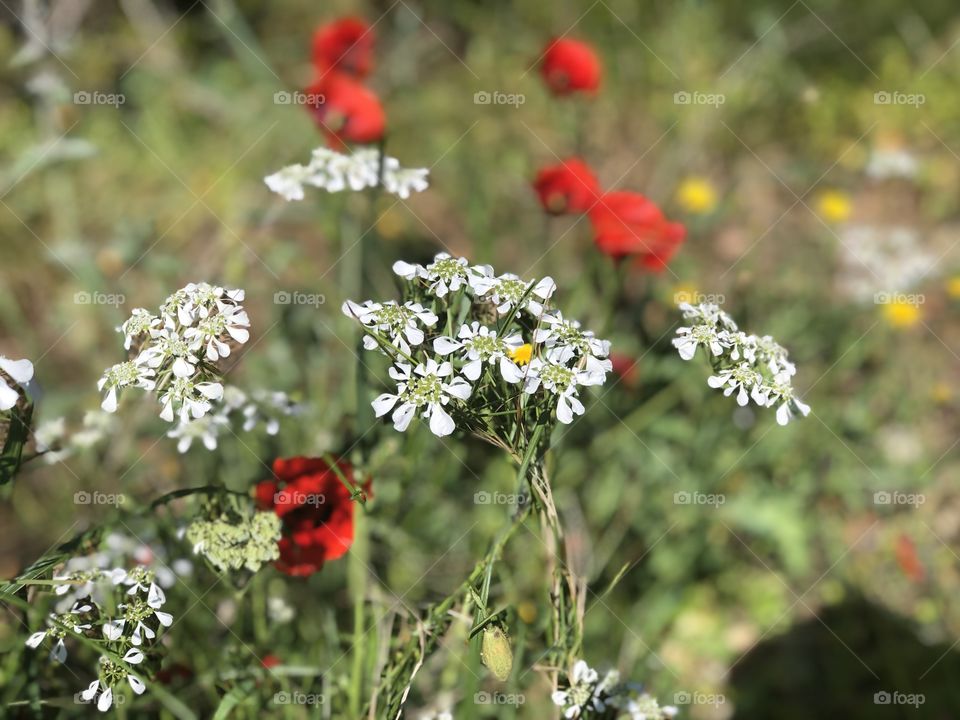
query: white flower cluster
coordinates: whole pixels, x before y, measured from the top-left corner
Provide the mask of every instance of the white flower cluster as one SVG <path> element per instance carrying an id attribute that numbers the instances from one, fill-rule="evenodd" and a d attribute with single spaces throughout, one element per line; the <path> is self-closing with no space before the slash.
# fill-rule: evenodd
<path id="1" fill-rule="evenodd" d="M 222 401 L 212 411 L 201 417 L 183 420 L 174 428 L 168 432 L 167 436 L 178 441 L 177 448 L 180 453 L 187 452 L 195 440 L 200 441 L 208 451 L 217 449 L 219 437 L 226 432 L 236 432 L 232 429 L 236 424 L 244 432 L 252 432 L 260 423 L 269 436 L 277 435 L 280 428 L 280 417 L 296 415 L 302 409 L 284 393 L 277 391 L 256 390 L 249 394 L 233 386 L 224 386 Z"/>
<path id="2" fill-rule="evenodd" d="M 917 156 L 906 149 L 894 147 L 890 148 L 875 148 L 870 155 L 865 170 L 866 175 L 871 178 L 877 180 L 901 179 L 908 180 L 913 180 L 919 172 L 919 162 Z"/>
<path id="3" fill-rule="evenodd" d="M 145 691 L 146 685 L 135 669 L 158 642 L 158 634 L 173 623 L 173 616 L 161 609 L 167 600 L 165 594 L 155 580 L 155 573 L 142 565 L 129 570 L 115 568 L 109 571 L 91 570 L 54 576 L 56 595 L 69 596 L 72 601 L 69 611 L 49 614 L 46 629 L 33 633 L 26 641 L 26 646 L 36 649 L 49 640 L 51 661 L 63 663 L 67 657 L 66 638 L 81 636 L 99 641 L 102 653 L 98 663 L 98 677 L 79 693 L 80 700 L 94 704 L 104 713 L 113 705 L 115 696 L 127 685 L 138 695 Z M 109 601 L 99 601 L 94 598 L 94 586 L 99 586 L 101 594 L 103 584 L 113 589 Z"/>
<path id="4" fill-rule="evenodd" d="M 621 720 L 666 720 L 676 716 L 677 708 L 670 706 L 660 706 L 655 698 L 644 692 L 640 686 L 632 683 L 621 683 L 619 673 L 614 670 L 609 671 L 602 677 L 583 660 L 577 660 L 570 674 L 565 688 L 555 691 L 551 696 L 554 704 L 562 709 L 563 718 L 583 720 L 600 717 Z"/>
<path id="5" fill-rule="evenodd" d="M 138 387 L 156 394 L 161 405 L 160 417 L 171 423 L 176 416 L 183 422 L 204 416 L 223 395 L 223 387 L 216 363 L 231 354 L 231 346 L 247 343 L 249 336 L 249 319 L 241 304 L 245 291 L 228 289 L 203 283 L 191 283 L 167 298 L 156 315 L 138 307 L 118 331 L 124 335 L 124 348 L 134 354 L 132 359 L 107 369 L 98 383 L 98 389 L 105 394 L 101 406 L 106 412 L 116 412 L 120 392 L 127 387 Z"/>
<path id="6" fill-rule="evenodd" d="M 394 263 L 393 269 L 404 281 L 405 302 L 344 302 L 343 313 L 359 322 L 364 331 L 363 345 L 368 350 L 378 350 L 394 360 L 388 374 L 397 384 L 395 392 L 379 395 L 372 404 L 378 418 L 391 412 L 395 429 L 404 431 L 416 415 L 428 420 L 433 434 L 446 437 L 456 429 L 452 411 L 457 411 L 474 431 L 500 436 L 501 416 L 530 414 L 531 423 L 543 422 L 543 417 L 555 413 L 556 419 L 567 424 L 585 411 L 577 388 L 602 384 L 613 365 L 609 359 L 610 344 L 547 306 L 557 287 L 551 277 L 527 282 L 512 274 L 495 275 L 492 266 L 471 266 L 467 260 L 440 253 L 426 266 L 403 262 Z"/>
<path id="7" fill-rule="evenodd" d="M 308 165 L 295 164 L 287 166 L 263 179 L 267 186 L 288 201 L 304 199 L 304 185 L 313 186 L 333 193 L 345 190 L 359 191 L 379 186 L 381 179 L 384 190 L 406 200 L 412 192 L 421 192 L 427 189 L 429 170 L 425 168 L 413 169 L 402 168 L 396 158 L 384 156 L 381 168 L 379 150 L 370 148 L 360 149 L 348 155 L 323 147 L 314 150 Z"/>
<path id="8" fill-rule="evenodd" d="M 65 417 L 58 417 L 39 424 L 34 432 L 37 452 L 42 453 L 43 463 L 52 464 L 65 460 L 76 452 L 87 449 L 110 437 L 117 427 L 117 418 L 111 414 L 97 409 L 86 411 L 79 429 L 72 433 L 68 431 Z"/>
<path id="9" fill-rule="evenodd" d="M 788 352 L 769 336 L 760 337 L 742 332 L 730 316 L 716 305 L 704 303 L 696 306 L 683 302 L 679 307 L 691 325 L 679 328 L 673 342 L 683 360 L 691 360 L 702 347 L 716 372 L 707 380 L 710 387 L 723 389 L 725 397 L 736 393 L 737 404 L 744 407 L 751 400 L 763 407 L 777 406 L 776 418 L 779 425 L 785 425 L 798 415 L 806 416 L 811 408 L 796 398 L 791 384 L 797 368 L 788 358 Z"/>
<path id="10" fill-rule="evenodd" d="M 879 294 L 892 294 L 910 291 L 934 271 L 937 264 L 937 256 L 926 248 L 915 230 L 902 226 L 885 227 L 869 225 L 853 225 L 843 229 L 840 236 L 840 271 L 838 275 L 838 286 L 843 293 L 860 302 L 875 302 Z"/>
<path id="11" fill-rule="evenodd" d="M 23 386 L 33 378 L 34 370 L 33 364 L 28 360 L 24 359 L 18 360 L 12 360 L 0 354 L 0 411 L 6 411 L 11 409 L 19 402 L 20 394 L 18 390 L 10 386 L 10 382 Z"/>

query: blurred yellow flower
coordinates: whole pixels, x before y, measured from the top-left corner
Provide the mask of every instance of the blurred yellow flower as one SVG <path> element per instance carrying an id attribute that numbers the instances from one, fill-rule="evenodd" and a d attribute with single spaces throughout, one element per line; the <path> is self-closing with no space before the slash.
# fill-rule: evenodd
<path id="1" fill-rule="evenodd" d="M 532 344 L 524 344 L 515 349 L 510 351 L 510 356 L 512 360 L 519 365 L 525 365 L 529 363 L 532 355 Z"/>
<path id="2" fill-rule="evenodd" d="M 692 177 L 684 180 L 677 189 L 677 201 L 686 211 L 697 214 L 707 214 L 713 211 L 717 204 L 717 194 L 715 188 L 707 179 L 699 177 Z"/>
<path id="3" fill-rule="evenodd" d="M 884 318 L 891 327 L 898 328 L 907 328 L 916 325 L 921 319 L 921 313 L 918 304 L 902 301 L 894 301 L 883 305 L 882 312 Z"/>
<path id="4" fill-rule="evenodd" d="M 947 404 L 952 398 L 953 394 L 951 386 L 947 383 L 942 381 L 935 384 L 931 389 L 930 394 L 933 401 L 938 404 Z"/>
<path id="5" fill-rule="evenodd" d="M 517 614 L 524 623 L 531 624 L 535 622 L 538 613 L 536 605 L 530 601 L 522 601 L 517 607 Z"/>
<path id="6" fill-rule="evenodd" d="M 673 286 L 672 291 L 672 297 L 675 304 L 686 303 L 695 304 L 699 301 L 697 299 L 700 294 L 697 286 L 688 282 L 681 282 Z"/>
<path id="7" fill-rule="evenodd" d="M 818 212 L 826 220 L 833 223 L 842 223 L 848 220 L 852 211 L 852 202 L 847 194 L 836 190 L 829 190 L 820 194 L 817 205 Z"/>
<path id="8" fill-rule="evenodd" d="M 946 286 L 948 294 L 952 299 L 960 299 L 960 275 L 956 275 L 948 279 Z"/>

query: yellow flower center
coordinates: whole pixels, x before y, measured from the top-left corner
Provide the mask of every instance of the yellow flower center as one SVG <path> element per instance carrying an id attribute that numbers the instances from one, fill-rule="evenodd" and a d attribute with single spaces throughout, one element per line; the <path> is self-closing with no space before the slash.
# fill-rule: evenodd
<path id="1" fill-rule="evenodd" d="M 532 356 L 533 349 L 531 344 L 527 343 L 518 347 L 514 350 L 509 351 L 509 354 L 512 360 L 519 365 L 524 365 L 528 364 Z"/>

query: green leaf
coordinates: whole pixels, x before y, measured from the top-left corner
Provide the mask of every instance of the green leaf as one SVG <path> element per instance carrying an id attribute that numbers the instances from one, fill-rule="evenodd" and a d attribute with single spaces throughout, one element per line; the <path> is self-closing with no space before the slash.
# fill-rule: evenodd
<path id="1" fill-rule="evenodd" d="M 17 405 L 9 411 L 9 420 L 0 458 L 0 486 L 11 482 L 21 466 L 23 449 L 28 440 L 33 409 L 33 405 L 29 403 L 24 406 Z"/>

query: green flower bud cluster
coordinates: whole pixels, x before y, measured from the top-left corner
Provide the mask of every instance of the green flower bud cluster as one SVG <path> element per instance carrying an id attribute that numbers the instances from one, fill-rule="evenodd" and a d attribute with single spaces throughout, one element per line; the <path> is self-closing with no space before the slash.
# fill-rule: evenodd
<path id="1" fill-rule="evenodd" d="M 249 516 L 232 513 L 224 513 L 212 519 L 197 519 L 187 527 L 185 538 L 193 544 L 194 552 L 202 555 L 216 568 L 221 571 L 245 569 L 255 573 L 264 565 L 279 559 L 279 541 L 281 534 L 281 522 L 279 517 L 271 512 L 256 512 Z"/>

